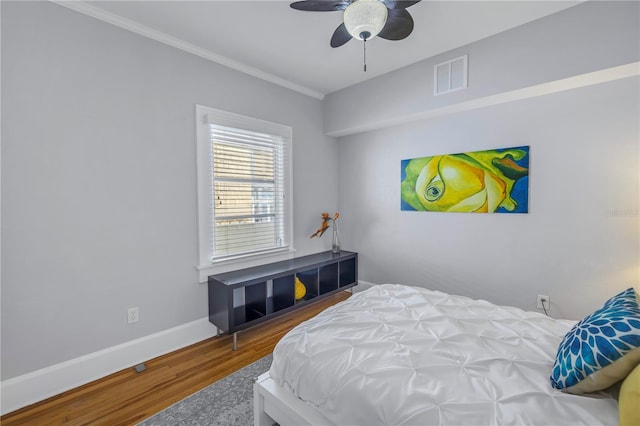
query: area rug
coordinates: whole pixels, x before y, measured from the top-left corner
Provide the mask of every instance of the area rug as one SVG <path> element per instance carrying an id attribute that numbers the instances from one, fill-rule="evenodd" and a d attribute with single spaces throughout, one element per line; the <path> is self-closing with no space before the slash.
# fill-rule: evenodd
<path id="1" fill-rule="evenodd" d="M 269 369 L 272 361 L 272 355 L 270 354 L 197 392 L 140 423 L 139 426 L 208 425 L 223 425 L 248 426 L 253 425 L 253 379 Z"/>

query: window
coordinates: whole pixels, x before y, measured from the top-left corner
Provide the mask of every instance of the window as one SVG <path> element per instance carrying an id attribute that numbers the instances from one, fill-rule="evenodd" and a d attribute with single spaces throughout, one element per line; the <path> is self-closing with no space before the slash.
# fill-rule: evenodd
<path id="1" fill-rule="evenodd" d="M 291 180 L 290 176 L 291 128 L 285 126 L 197 105 L 196 109 L 198 137 L 198 189 L 200 244 L 200 270 L 205 270 L 215 265 L 256 258 L 292 252 L 291 204 L 289 200 Z"/>

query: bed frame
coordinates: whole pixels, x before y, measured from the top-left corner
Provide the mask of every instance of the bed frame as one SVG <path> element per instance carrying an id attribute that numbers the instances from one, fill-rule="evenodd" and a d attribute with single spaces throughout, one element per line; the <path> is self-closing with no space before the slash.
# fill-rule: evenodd
<path id="1" fill-rule="evenodd" d="M 330 421 L 325 417 L 280 386 L 270 377 L 269 372 L 267 372 L 255 379 L 253 387 L 254 399 L 254 426 L 272 426 L 275 424 L 282 426 L 298 426 L 331 425 Z"/>

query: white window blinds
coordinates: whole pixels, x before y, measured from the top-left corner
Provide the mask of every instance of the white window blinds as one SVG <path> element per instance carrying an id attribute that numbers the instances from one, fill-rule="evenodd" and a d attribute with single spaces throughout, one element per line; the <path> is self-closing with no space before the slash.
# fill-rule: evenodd
<path id="1" fill-rule="evenodd" d="M 210 220 L 212 261 L 229 257 L 263 252 L 288 247 L 286 224 L 285 184 L 288 144 L 284 136 L 219 125 L 209 122 L 211 215 Z"/>

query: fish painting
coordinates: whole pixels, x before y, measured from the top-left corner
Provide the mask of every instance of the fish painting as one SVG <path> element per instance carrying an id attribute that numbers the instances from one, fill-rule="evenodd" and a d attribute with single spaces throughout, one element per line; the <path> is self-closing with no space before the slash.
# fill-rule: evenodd
<path id="1" fill-rule="evenodd" d="M 497 149 L 464 153 L 430 156 L 401 161 L 401 210 L 444 212 L 507 213 L 528 213 L 528 203 L 529 146 Z"/>

